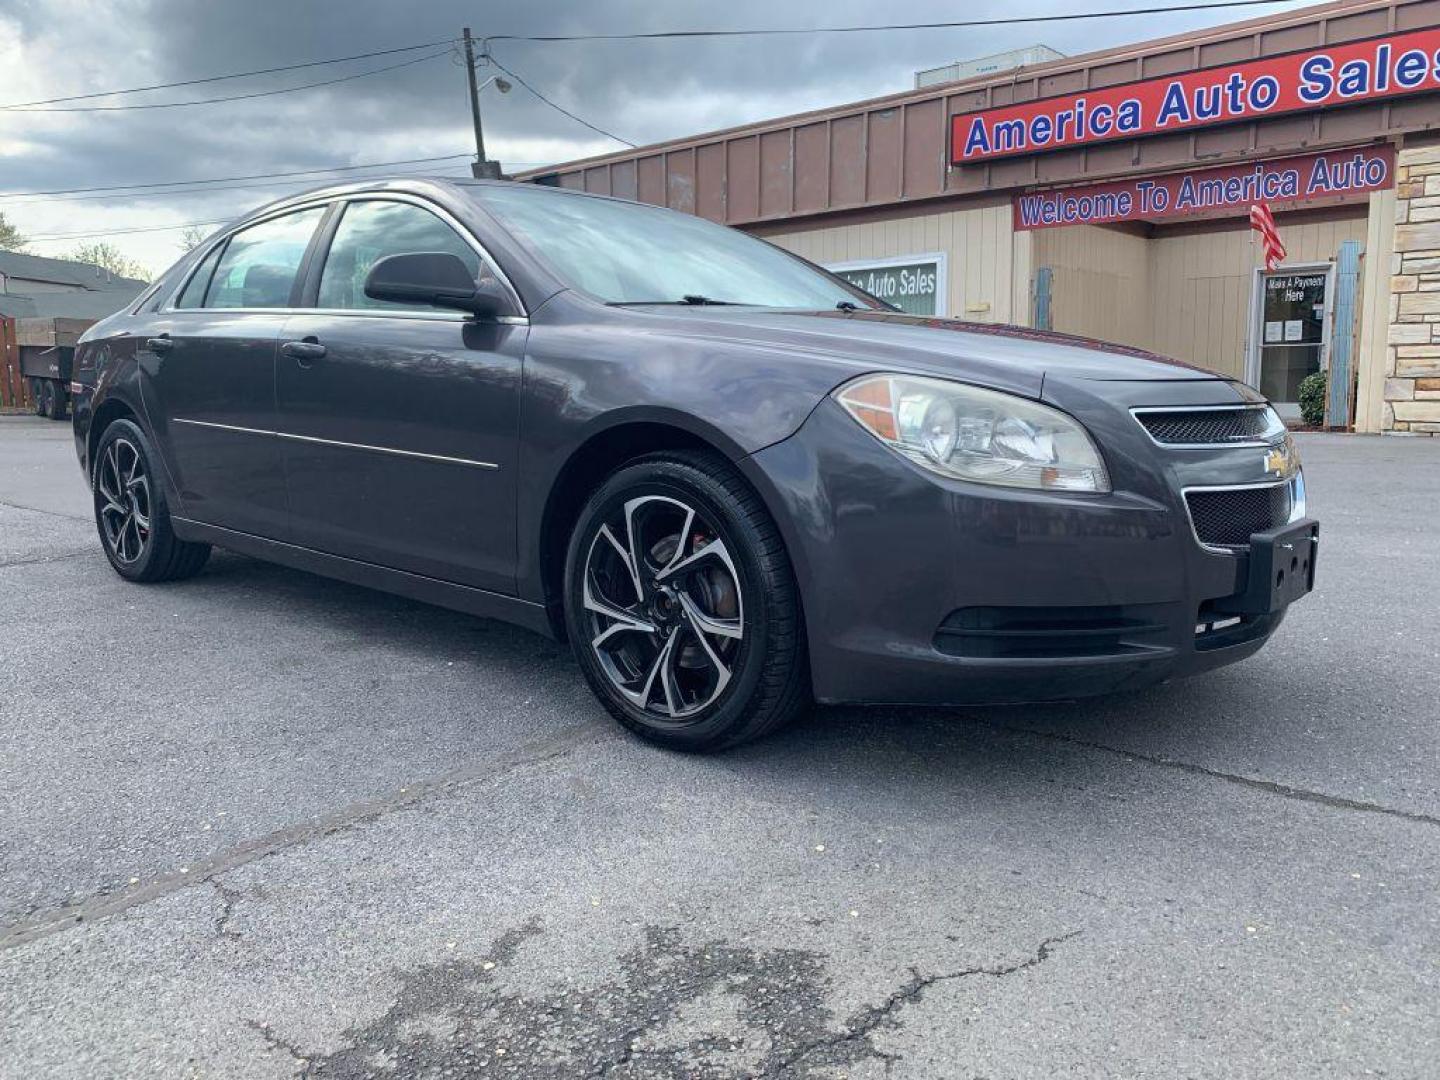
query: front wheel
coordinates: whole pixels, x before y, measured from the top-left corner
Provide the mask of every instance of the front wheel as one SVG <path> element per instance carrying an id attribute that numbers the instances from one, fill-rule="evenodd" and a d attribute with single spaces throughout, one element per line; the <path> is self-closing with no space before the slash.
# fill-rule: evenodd
<path id="1" fill-rule="evenodd" d="M 566 562 L 566 623 L 572 645 L 588 683 L 610 712 L 629 730 L 655 743 L 681 750 L 712 751 L 758 738 L 792 719 L 810 697 L 801 606 L 791 567 L 777 529 L 755 493 L 725 460 L 710 454 L 672 453 L 638 460 L 614 473 L 586 503 L 571 539 Z"/>

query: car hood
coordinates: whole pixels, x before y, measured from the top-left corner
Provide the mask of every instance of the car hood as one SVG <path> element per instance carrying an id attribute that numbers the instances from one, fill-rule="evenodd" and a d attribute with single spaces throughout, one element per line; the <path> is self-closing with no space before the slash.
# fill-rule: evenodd
<path id="1" fill-rule="evenodd" d="M 1201 368 L 1142 350 L 1080 337 L 1019 327 L 880 311 L 802 311 L 719 307 L 715 308 L 644 309 L 680 318 L 708 337 L 719 334 L 737 340 L 826 354 L 873 370 L 890 369 L 1007 386 L 1039 396 L 1046 374 L 1070 379 L 1141 382 L 1150 381 L 1211 380 L 1222 378 Z"/>

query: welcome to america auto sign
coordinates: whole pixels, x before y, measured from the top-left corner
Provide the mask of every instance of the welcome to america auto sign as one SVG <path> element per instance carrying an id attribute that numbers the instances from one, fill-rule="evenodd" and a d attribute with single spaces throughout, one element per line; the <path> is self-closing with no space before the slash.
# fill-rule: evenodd
<path id="1" fill-rule="evenodd" d="M 1269 116 L 1440 89 L 1440 27 L 1189 72 L 1179 75 L 1070 94 L 951 117 L 951 164 L 962 165 L 997 158 L 1263 118 Z"/>
<path id="2" fill-rule="evenodd" d="M 1261 162 L 1214 167 L 1156 176 L 1139 176 L 1118 181 L 1019 194 L 1014 197 L 1014 227 L 1020 231 L 1075 225 L 1135 220 L 1152 220 L 1228 212 L 1244 213 L 1253 202 L 1295 203 L 1392 187 L 1393 183 L 1394 148 L 1386 144 L 1361 149 L 1307 154 Z"/>

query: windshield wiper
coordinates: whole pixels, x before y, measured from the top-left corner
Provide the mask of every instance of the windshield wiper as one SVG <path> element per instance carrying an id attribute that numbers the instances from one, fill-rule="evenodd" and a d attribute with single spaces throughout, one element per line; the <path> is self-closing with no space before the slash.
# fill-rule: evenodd
<path id="1" fill-rule="evenodd" d="M 836 310 L 851 312 L 861 310 L 858 304 L 848 300 L 841 300 L 834 305 Z"/>
<path id="2" fill-rule="evenodd" d="M 672 306 L 764 306 L 747 302 L 716 299 L 696 294 L 685 294 L 679 299 L 659 300 L 623 301 L 610 302 L 608 306 L 659 306 L 663 305 Z"/>

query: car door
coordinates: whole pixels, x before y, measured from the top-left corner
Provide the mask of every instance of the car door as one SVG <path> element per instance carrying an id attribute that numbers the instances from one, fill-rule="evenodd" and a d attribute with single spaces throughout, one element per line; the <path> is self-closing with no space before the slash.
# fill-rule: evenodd
<path id="1" fill-rule="evenodd" d="M 313 261 L 306 298 L 315 306 L 286 320 L 275 380 L 295 543 L 325 552 L 502 593 L 515 592 L 517 425 L 521 366 L 528 326 L 523 318 L 478 321 L 453 311 L 375 301 L 363 295 L 364 278 L 377 259 L 401 253 L 448 252 L 459 256 L 476 276 L 496 272 L 462 227 L 437 207 L 396 196 L 350 200 L 332 224 L 328 250 Z"/>
<path id="2" fill-rule="evenodd" d="M 200 261 L 170 309 L 156 314 L 137 345 L 146 409 L 181 502 L 179 515 L 213 525 L 278 540 L 288 539 L 289 510 L 281 446 L 276 437 L 275 367 L 277 342 L 293 302 L 299 299 L 303 258 L 327 208 L 316 206 L 270 218 L 241 229 L 219 243 Z"/>

